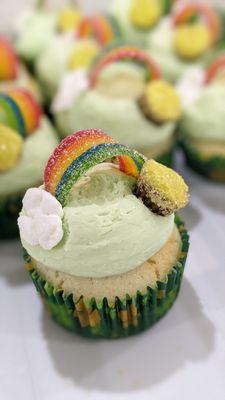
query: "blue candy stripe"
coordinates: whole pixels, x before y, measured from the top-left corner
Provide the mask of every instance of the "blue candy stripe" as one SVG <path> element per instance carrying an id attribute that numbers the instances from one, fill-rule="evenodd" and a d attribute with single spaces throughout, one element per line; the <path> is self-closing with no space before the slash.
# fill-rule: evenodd
<path id="1" fill-rule="evenodd" d="M 140 171 L 145 161 L 144 157 L 137 152 L 123 145 L 115 143 L 104 143 L 92 147 L 77 158 L 73 161 L 63 174 L 61 179 L 56 188 L 55 197 L 60 201 L 62 205 L 66 205 L 66 200 L 70 190 L 77 180 L 82 176 L 92 167 L 112 157 L 126 155 L 131 157 L 135 164 L 138 170 Z"/>
<path id="2" fill-rule="evenodd" d="M 11 108 L 15 114 L 17 122 L 18 122 L 18 129 L 21 136 L 25 137 L 26 133 L 24 119 L 19 107 L 17 104 L 11 97 L 4 93 L 0 93 L 0 97 L 4 99 Z"/>

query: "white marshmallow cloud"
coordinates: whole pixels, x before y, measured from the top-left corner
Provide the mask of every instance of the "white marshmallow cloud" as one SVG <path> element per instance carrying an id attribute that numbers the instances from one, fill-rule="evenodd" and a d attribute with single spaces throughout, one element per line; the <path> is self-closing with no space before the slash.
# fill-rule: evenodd
<path id="1" fill-rule="evenodd" d="M 18 218 L 18 222 L 21 238 L 33 246 L 40 245 L 44 250 L 49 250 L 56 246 L 61 240 L 63 236 L 62 220 L 63 214 L 63 210 L 61 205 L 57 199 L 48 192 L 40 188 L 29 188 L 27 191 L 23 199 L 23 205 L 24 215 L 22 215 Z"/>

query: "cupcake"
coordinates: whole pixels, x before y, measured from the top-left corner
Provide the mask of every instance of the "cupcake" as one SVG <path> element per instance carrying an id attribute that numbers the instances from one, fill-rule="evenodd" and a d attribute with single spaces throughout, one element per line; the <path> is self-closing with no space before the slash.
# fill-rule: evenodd
<path id="1" fill-rule="evenodd" d="M 55 117 L 55 121 L 60 133 L 64 136 L 77 130 L 91 127 L 100 128 L 110 133 L 120 142 L 137 149 L 148 157 L 156 158 L 160 161 L 167 164 L 171 163 L 173 144 L 173 138 L 176 122 L 180 115 L 181 108 L 179 99 L 173 87 L 161 77 L 160 70 L 153 60 L 143 51 L 134 46 L 123 45 L 108 50 L 104 50 L 93 65 L 88 75 L 80 72 L 76 76 L 76 80 L 66 87 L 62 87 L 56 97 L 52 107 Z"/>
<path id="2" fill-rule="evenodd" d="M 21 208 L 23 193 L 32 185 L 37 185 L 41 183 L 44 167 L 49 156 L 58 142 L 53 129 L 47 118 L 43 114 L 38 104 L 34 98 L 30 93 L 23 89 L 12 88 L 0 93 L 0 238 L 8 238 L 18 235 L 17 224 L 17 217 Z"/>
<path id="3" fill-rule="evenodd" d="M 58 35 L 45 50 L 40 57 L 36 65 L 36 74 L 44 89 L 49 98 L 52 99 L 58 89 L 61 82 L 70 78 L 77 69 L 89 68 L 101 47 L 108 44 L 121 34 L 113 17 L 108 16 L 96 15 L 95 16 L 83 18 L 80 24 L 76 34 Z"/>
<path id="4" fill-rule="evenodd" d="M 146 46 L 147 43 L 147 39 L 158 25 L 170 11 L 171 7 L 174 2 L 173 0 L 124 0 L 122 1 L 118 0 L 114 0 L 111 9 L 112 15 L 114 15 L 120 25 L 123 32 L 124 37 L 134 42 L 139 42 Z"/>
<path id="5" fill-rule="evenodd" d="M 29 188 L 23 199 L 23 207 L 18 222 L 24 253 L 25 264 L 37 289 L 55 321 L 67 329 L 85 336 L 94 337 L 117 338 L 140 332 L 153 324 L 166 313 L 173 303 L 179 291 L 188 249 L 188 236 L 183 224 L 178 216 L 174 216 L 174 212 L 186 205 L 188 198 L 188 189 L 182 178 L 172 170 L 152 160 L 147 161 L 140 153 L 116 142 L 101 130 L 80 131 L 64 139 L 56 149 L 48 161 L 44 175 L 44 183 L 40 188 Z"/>
<path id="6" fill-rule="evenodd" d="M 177 88 L 181 95 L 184 101 L 182 118 L 179 124 L 179 130 L 181 137 L 182 144 L 186 157 L 187 163 L 195 170 L 211 179 L 225 182 L 225 115 L 224 111 L 225 107 L 225 55 L 221 55 L 205 70 L 191 70 L 187 71 Z"/>
<path id="7" fill-rule="evenodd" d="M 82 18 L 82 14 L 77 8 L 70 6 L 59 9 L 52 9 L 47 5 L 47 1 L 40 0 L 36 2 L 36 7 L 30 10 L 28 10 L 20 16 L 17 22 L 15 34 L 15 45 L 20 56 L 31 68 L 42 53 L 51 43 L 55 36 L 71 31 L 75 32 Z"/>
<path id="8" fill-rule="evenodd" d="M 40 89 L 38 85 L 34 79 L 28 72 L 24 65 L 20 62 L 14 49 L 12 45 L 8 39 L 0 36 L 0 61 L 1 59 L 0 68 L 0 90 L 16 87 L 20 87 L 29 90 L 35 97 L 39 102 L 42 100 L 41 95 Z"/>
<path id="9" fill-rule="evenodd" d="M 178 3 L 171 15 L 163 20 L 148 39 L 147 48 L 151 55 L 159 63 L 166 78 L 174 83 L 181 78 L 187 67 L 200 66 L 206 65 L 214 56 L 222 39 L 222 30 L 219 15 L 205 3 L 194 1 L 187 3 Z"/>

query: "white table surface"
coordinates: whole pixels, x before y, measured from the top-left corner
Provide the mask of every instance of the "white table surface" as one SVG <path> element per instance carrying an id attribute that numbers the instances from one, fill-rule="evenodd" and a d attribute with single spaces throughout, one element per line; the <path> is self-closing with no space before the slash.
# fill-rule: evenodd
<path id="1" fill-rule="evenodd" d="M 184 174 L 191 187 L 192 193 L 190 206 L 183 212 L 191 237 L 191 245 L 182 288 L 179 298 L 170 312 L 152 328 L 144 333 L 131 338 L 114 341 L 89 341 L 66 332 L 52 321 L 44 310 L 27 273 L 22 266 L 20 244 L 16 241 L 0 243 L 0 398 L 6 400 L 98 400 L 107 399 L 124 400 L 128 399 L 143 400 L 147 399 L 162 400 L 208 400 L 225 398 L 225 217 L 225 186 L 213 184 L 185 171 Z"/>

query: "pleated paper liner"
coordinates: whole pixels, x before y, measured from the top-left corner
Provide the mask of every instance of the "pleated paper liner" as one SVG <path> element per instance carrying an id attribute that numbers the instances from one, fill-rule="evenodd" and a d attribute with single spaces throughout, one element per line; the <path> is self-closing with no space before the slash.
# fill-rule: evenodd
<path id="1" fill-rule="evenodd" d="M 191 167 L 195 171 L 200 174 L 212 180 L 216 181 L 225 182 L 225 155 L 224 157 L 220 155 L 216 156 L 212 156 L 209 158 L 205 159 L 198 150 L 185 140 L 183 138 L 181 145 L 184 151 L 187 165 Z"/>
<path id="2" fill-rule="evenodd" d="M 0 239 L 7 239 L 17 237 L 19 233 L 18 231 L 17 220 L 18 217 L 22 207 L 22 197 L 19 195 L 15 195 L 4 199 L 0 199 Z"/>
<path id="3" fill-rule="evenodd" d="M 112 305 L 105 297 L 100 302 L 95 299 L 74 298 L 72 294 L 67 293 L 54 287 L 41 277 L 35 269 L 35 266 L 28 253 L 24 251 L 25 266 L 29 272 L 32 280 L 54 320 L 66 329 L 84 336 L 94 338 L 115 338 L 124 337 L 138 333 L 153 325 L 158 320 L 168 311 L 174 302 L 179 292 L 186 260 L 189 244 L 189 237 L 183 223 L 177 215 L 175 221 L 180 233 L 182 241 L 182 249 L 176 264 L 163 282 L 157 282 L 157 287 L 153 289 L 148 286 L 143 293 L 138 291 L 135 296 L 130 297 L 128 294 L 123 300 L 117 297 Z"/>

